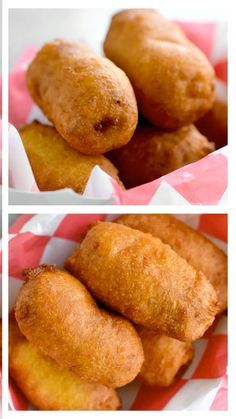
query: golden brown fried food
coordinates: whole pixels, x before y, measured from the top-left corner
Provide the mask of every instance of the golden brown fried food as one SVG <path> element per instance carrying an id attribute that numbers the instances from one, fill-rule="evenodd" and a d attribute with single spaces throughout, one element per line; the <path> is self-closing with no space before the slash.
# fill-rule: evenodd
<path id="1" fill-rule="evenodd" d="M 173 171 L 181 167 L 194 162 L 204 157 L 214 150 L 214 144 L 209 142 L 193 125 L 183 127 L 176 131 L 172 132 L 164 132 L 153 126 L 142 125 L 137 128 L 131 141 L 125 146 L 108 154 L 113 162 L 117 166 L 121 178 L 127 188 L 134 187 L 152 181 Z"/>
<path id="2" fill-rule="evenodd" d="M 196 270 L 168 246 L 152 236 L 119 224 L 104 222 L 97 222 L 88 232 L 85 238 L 79 246 L 67 260 L 65 266 L 73 275 L 79 278 L 91 291 L 95 296 L 109 307 L 121 313 L 135 323 L 154 330 L 159 333 L 185 341 L 193 340 L 201 337 L 214 320 L 217 300 L 215 290 L 202 272 Z"/>
<path id="3" fill-rule="evenodd" d="M 187 39 L 185 35 L 177 25 L 167 20 L 154 10 L 142 9 L 131 9 L 122 11 L 114 15 L 104 43 L 105 55 L 126 72 L 134 88 L 140 112 L 153 124 L 167 130 L 176 130 L 182 126 L 190 124 L 198 119 L 212 107 L 214 96 L 215 79 L 214 70 L 203 53 Z"/>
<path id="4" fill-rule="evenodd" d="M 2 368 L 2 319 L 0 319 L 0 368 Z"/>
<path id="5" fill-rule="evenodd" d="M 103 156 L 86 156 L 71 148 L 65 140 L 59 134 L 54 127 L 43 125 L 37 122 L 34 122 L 23 127 L 20 131 L 21 137 L 29 160 L 38 186 L 40 190 L 45 191 L 67 188 L 71 188 L 77 192 L 83 193 L 87 182 L 94 167 L 97 165 L 116 180 L 123 187 L 119 179 L 117 170 L 111 162 Z"/>
<path id="6" fill-rule="evenodd" d="M 228 111 L 227 102 L 224 98 L 216 97 L 215 101 L 211 110 L 207 113 L 200 119 L 195 123 L 200 131 L 201 132 L 208 137 L 208 139 L 215 142 L 217 148 L 224 147 L 227 143 L 227 138 L 228 134 L 227 125 Z"/>
<path id="7" fill-rule="evenodd" d="M 188 263 L 196 269 L 201 270 L 214 287 L 218 298 L 218 312 L 224 311 L 227 306 L 227 255 L 213 243 L 204 236 L 181 221 L 170 215 L 166 214 L 130 214 L 119 217 L 116 222 L 141 231 L 145 233 L 149 233 L 160 239 L 166 244 L 170 245 L 174 251 L 182 257 L 186 259 Z"/>
<path id="8" fill-rule="evenodd" d="M 163 335 L 159 335 L 154 331 L 139 326 L 138 332 L 142 342 L 145 360 L 140 373 L 139 376 L 146 385 L 155 386 L 161 386 L 165 387 L 171 385 L 181 368 L 192 360 L 194 352 L 193 346 L 191 342 L 183 342 Z"/>
<path id="9" fill-rule="evenodd" d="M 37 346 L 45 354 L 50 356 L 61 366 L 68 369 L 77 374 L 81 380 L 96 383 L 101 383 L 110 387 L 120 387 L 133 380 L 140 371 L 143 361 L 143 351 L 140 339 L 131 323 L 120 316 L 115 315 L 99 309 L 91 296 L 84 286 L 75 278 L 64 271 L 57 269 L 53 266 L 42 265 L 37 268 L 30 269 L 25 271 L 27 281 L 20 290 L 16 305 L 16 319 L 21 331 L 31 343 Z"/>
<path id="10" fill-rule="evenodd" d="M 60 367 L 54 360 L 49 357 L 44 355 L 38 348 L 27 341 L 20 331 L 15 320 L 11 319 L 9 323 L 9 368 L 11 376 L 29 401 L 40 410 L 117 410 L 120 406 L 120 401 L 116 391 L 101 384 L 92 384 L 81 381 L 79 377 L 69 370 Z"/>
<path id="11" fill-rule="evenodd" d="M 56 40 L 43 46 L 29 67 L 26 78 L 29 91 L 33 99 L 46 115 L 54 124 L 61 136 L 67 140 L 70 146 L 84 154 L 97 155 L 126 144 L 131 138 L 137 124 L 137 106 L 133 90 L 129 80 L 123 71 L 117 67 L 112 62 L 105 58 L 97 56 L 87 48 L 79 43 L 60 40 Z"/>

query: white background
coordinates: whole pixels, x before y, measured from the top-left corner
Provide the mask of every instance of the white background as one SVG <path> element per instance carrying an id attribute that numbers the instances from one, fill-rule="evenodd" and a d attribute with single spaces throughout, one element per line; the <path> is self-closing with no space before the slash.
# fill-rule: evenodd
<path id="1" fill-rule="evenodd" d="M 9 64 L 11 69 L 24 48 L 30 45 L 41 46 L 42 44 L 55 38 L 65 38 L 71 40 L 81 40 L 93 45 L 100 42 L 104 39 L 111 16 L 119 9 L 115 8 L 97 8 L 93 9 L 13 9 L 9 10 Z M 187 20 L 198 20 L 203 21 L 222 20 L 226 20 L 226 11 L 222 6 L 224 1 L 220 2 L 221 6 L 216 3 L 214 7 L 210 7 L 210 2 L 206 0 L 206 7 L 201 6 L 198 1 L 194 2 L 190 0 L 182 2 L 177 0 L 173 0 L 170 8 L 167 1 L 158 1 L 152 2 L 154 6 L 158 4 L 158 10 L 162 12 L 166 17 Z M 136 1 L 132 1 L 135 6 Z"/>

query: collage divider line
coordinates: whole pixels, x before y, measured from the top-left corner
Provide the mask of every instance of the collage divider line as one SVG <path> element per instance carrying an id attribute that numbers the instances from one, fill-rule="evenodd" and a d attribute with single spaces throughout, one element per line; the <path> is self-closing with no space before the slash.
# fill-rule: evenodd
<path id="1" fill-rule="evenodd" d="M 3 181 L 2 194 L 2 244 L 3 248 L 2 255 L 2 312 L 3 319 L 2 324 L 2 337 L 3 341 L 2 356 L 2 411 L 3 417 L 6 417 L 8 409 L 8 300 L 9 302 L 8 293 L 8 216 L 8 141 L 7 143 L 8 135 L 8 15 L 7 0 L 3 0 L 2 5 L 2 83 L 2 132 L 3 136 L 2 157 L 2 177 Z"/>

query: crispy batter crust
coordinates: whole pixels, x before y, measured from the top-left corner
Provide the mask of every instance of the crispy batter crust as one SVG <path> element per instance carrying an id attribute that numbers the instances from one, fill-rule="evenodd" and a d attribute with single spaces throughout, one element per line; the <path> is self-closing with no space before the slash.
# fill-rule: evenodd
<path id="1" fill-rule="evenodd" d="M 85 238 L 80 245 L 67 260 L 65 265 L 68 270 L 85 284 L 98 299 L 136 323 L 154 330 L 160 334 L 164 334 L 185 341 L 193 340 L 199 338 L 212 323 L 216 313 L 216 294 L 212 286 L 202 272 L 196 270 L 167 245 L 152 236 L 119 224 L 104 222 L 97 222 L 88 232 Z"/>
<path id="2" fill-rule="evenodd" d="M 142 342 L 145 360 L 140 373 L 139 377 L 146 385 L 155 386 L 162 386 L 164 387 L 169 386 L 173 383 L 176 376 L 180 371 L 180 369 L 192 360 L 194 352 L 193 346 L 191 342 L 183 342 L 163 335 L 159 335 L 155 332 L 139 326 L 138 332 Z"/>
<path id="3" fill-rule="evenodd" d="M 67 188 L 71 188 L 77 192 L 83 193 L 87 182 L 94 167 L 97 165 L 120 183 L 121 187 L 122 184 L 118 176 L 118 171 L 110 161 L 102 155 L 98 156 L 86 156 L 71 148 L 65 140 L 59 134 L 54 127 L 43 125 L 36 121 L 23 127 L 20 131 L 21 137 L 29 160 L 38 186 L 40 190 L 45 191 Z"/>
<path id="4" fill-rule="evenodd" d="M 212 284 L 217 294 L 218 300 L 218 312 L 224 311 L 227 307 L 227 255 L 213 243 L 204 236 L 181 221 L 170 215 L 166 214 L 130 214 L 119 217 L 116 222 L 127 226 L 153 235 L 172 247 L 172 249 L 182 257 L 186 259 L 188 263 L 198 270 L 201 270 Z"/>
<path id="5" fill-rule="evenodd" d="M 60 134 L 73 148 L 85 154 L 92 155 L 97 155 L 126 144 L 132 136 L 137 124 L 137 108 L 136 101 L 132 87 L 124 72 L 107 59 L 96 55 L 83 45 L 79 43 L 60 40 L 56 40 L 43 46 L 29 67 L 26 75 L 27 85 L 32 98 L 53 123 Z"/>
<path id="6" fill-rule="evenodd" d="M 40 410 L 117 410 L 120 406 L 120 401 L 117 393 L 113 390 L 101 384 L 91 384 L 83 381 L 76 375 L 72 372 L 59 366 L 54 360 L 44 354 L 35 346 L 30 343 L 26 339 L 21 333 L 15 320 L 11 319 L 9 323 L 9 368 L 11 376 L 30 402 Z"/>
<path id="7" fill-rule="evenodd" d="M 92 297 L 83 285 L 76 279 L 64 271 L 45 265 L 24 272 L 28 279 L 21 289 L 16 304 L 16 319 L 21 331 L 31 343 L 35 345 L 45 354 L 53 358 L 59 365 L 74 372 L 83 380 L 95 383 L 100 383 L 112 387 L 120 387 L 133 380 L 140 371 L 143 360 L 143 352 L 141 342 L 133 326 L 126 319 L 99 309 Z"/>
<path id="8" fill-rule="evenodd" d="M 0 319 L 0 366 L 2 369 L 2 319 Z"/>
<path id="9" fill-rule="evenodd" d="M 227 100 L 219 97 L 216 97 L 215 101 L 212 108 L 201 118 L 196 122 L 198 129 L 205 135 L 206 135 L 209 140 L 215 142 L 217 148 L 223 147 L 223 146 L 227 145 L 227 140 L 228 132 L 227 125 L 228 111 Z"/>
<path id="10" fill-rule="evenodd" d="M 150 122 L 167 130 L 175 130 L 198 119 L 211 108 L 214 100 L 215 81 L 214 70 L 203 53 L 187 39 L 185 35 L 177 25 L 167 20 L 154 10 L 140 9 L 133 9 L 120 12 L 113 16 L 104 44 L 105 55 L 124 70 L 130 79 L 135 91 L 140 111 Z"/>
<path id="11" fill-rule="evenodd" d="M 214 144 L 209 142 L 193 125 L 183 127 L 176 131 L 172 132 L 167 132 L 161 131 L 157 128 L 149 125 L 140 125 L 135 132 L 130 142 L 125 146 L 108 154 L 118 169 L 122 180 L 127 188 L 134 187 L 152 181 L 173 171 L 188 164 L 192 163 L 204 157 L 214 150 Z"/>

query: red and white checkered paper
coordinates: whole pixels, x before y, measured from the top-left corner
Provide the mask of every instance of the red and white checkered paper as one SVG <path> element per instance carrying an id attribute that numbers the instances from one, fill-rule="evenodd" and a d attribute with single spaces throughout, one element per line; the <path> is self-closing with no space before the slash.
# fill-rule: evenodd
<path id="1" fill-rule="evenodd" d="M 195 355 L 193 361 L 183 375 L 170 388 L 148 387 L 136 380 L 132 383 L 118 390 L 122 400 L 122 409 L 128 410 L 227 410 L 227 380 L 226 376 L 227 360 L 227 318 L 224 314 L 215 320 L 213 325 L 202 338 L 195 342 Z M 113 220 L 116 215 L 22 215 L 13 226 L 10 231 L 9 248 L 10 298 L 10 309 L 14 306 L 18 292 L 22 284 L 23 278 L 21 274 L 23 268 L 30 267 L 44 263 L 53 264 L 62 267 L 65 260 L 75 247 L 81 235 L 86 232 L 89 223 L 96 220 Z M 203 233 L 225 251 L 227 239 L 227 215 L 183 215 L 177 216 L 194 228 Z M 30 408 L 29 404 L 22 395 L 15 385 L 11 382 L 9 390 L 10 405 L 13 410 L 24 410 Z"/>
<path id="2" fill-rule="evenodd" d="M 9 161 L 11 196 L 19 198 L 19 193 L 22 194 L 22 202 L 35 203 L 35 194 L 40 195 L 41 202 L 36 203 L 59 203 L 84 204 L 91 203 L 88 199 L 94 199 L 93 204 L 165 204 L 201 204 L 218 205 L 226 203 L 227 181 L 227 157 L 225 147 L 211 154 L 197 162 L 186 166 L 154 181 L 126 191 L 122 190 L 115 180 L 108 176 L 97 165 L 92 172 L 83 195 L 78 194 L 68 189 L 63 191 L 45 192 L 39 192 L 26 155 L 17 131 L 11 127 L 9 131 Z M 222 23 L 179 23 L 190 39 L 201 48 L 213 64 L 219 82 L 218 87 L 222 95 L 226 95 L 227 73 L 227 48 L 226 25 Z M 25 73 L 37 50 L 35 47 L 30 47 L 23 52 L 10 76 L 9 114 L 11 124 L 16 128 L 35 119 L 46 122 L 46 118 L 32 100 L 27 90 L 25 79 Z"/>

